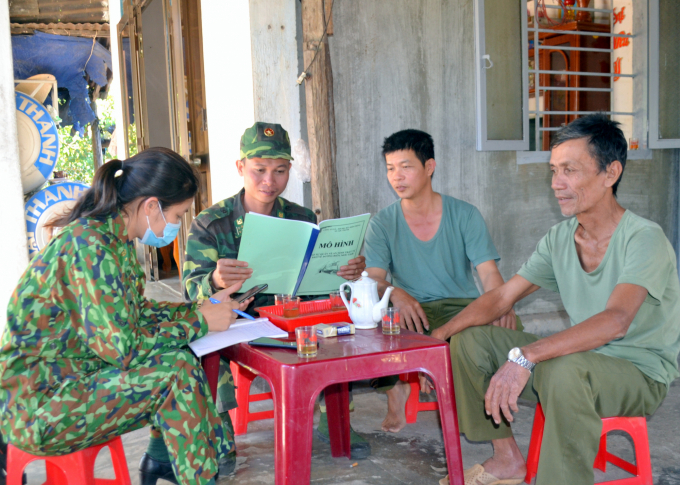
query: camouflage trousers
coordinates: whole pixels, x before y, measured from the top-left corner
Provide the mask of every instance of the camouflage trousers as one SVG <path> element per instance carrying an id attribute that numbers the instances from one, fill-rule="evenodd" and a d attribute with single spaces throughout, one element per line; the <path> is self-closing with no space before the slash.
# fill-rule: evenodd
<path id="1" fill-rule="evenodd" d="M 229 418 L 228 411 L 238 407 L 235 392 L 236 388 L 230 366 L 230 361 L 224 358 L 220 358 L 219 377 L 217 388 L 217 408 L 227 428 L 233 437 L 233 430 L 231 421 Z"/>
<path id="2" fill-rule="evenodd" d="M 205 374 L 195 356 L 188 350 L 179 349 L 152 357 L 142 365 L 126 371 L 111 367 L 70 381 L 64 381 L 51 398 L 43 403 L 32 419 L 24 410 L 15 410 L 9 417 L 9 429 L 17 431 L 9 436 L 10 442 L 34 455 L 59 455 L 81 450 L 150 424 L 154 435 L 162 435 L 169 453 L 175 475 L 181 484 L 207 484 L 217 472 L 219 459 L 234 449 L 233 436 L 225 427 L 213 403 Z M 25 423 L 34 419 L 35 432 L 26 435 L 27 429 L 19 430 L 13 421 Z"/>

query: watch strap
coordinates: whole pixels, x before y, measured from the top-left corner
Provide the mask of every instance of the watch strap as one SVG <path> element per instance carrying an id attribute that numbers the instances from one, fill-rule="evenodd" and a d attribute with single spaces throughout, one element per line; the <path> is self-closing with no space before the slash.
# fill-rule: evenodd
<path id="1" fill-rule="evenodd" d="M 508 360 L 517 364 L 530 371 L 532 371 L 535 366 L 536 365 L 532 362 L 528 360 L 520 353 L 519 357 L 515 359 L 508 359 Z"/>

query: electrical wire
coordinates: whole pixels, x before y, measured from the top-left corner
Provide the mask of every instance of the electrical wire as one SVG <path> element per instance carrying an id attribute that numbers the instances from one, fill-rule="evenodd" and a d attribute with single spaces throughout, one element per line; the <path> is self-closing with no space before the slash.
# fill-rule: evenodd
<path id="1" fill-rule="evenodd" d="M 96 35 L 94 38 L 93 36 L 93 41 L 90 54 L 83 68 L 83 70 L 84 72 L 93 54 L 94 49 L 96 40 Z"/>
<path id="2" fill-rule="evenodd" d="M 316 59 L 323 43 L 323 42 L 327 35 L 328 30 L 328 26 L 332 17 L 332 13 L 335 0 L 332 0 L 329 11 L 327 17 L 324 11 L 325 20 L 324 31 L 322 36 L 316 48 L 314 55 L 312 59 L 307 66 L 303 71 L 298 78 L 296 82 L 300 86 L 308 75 L 308 71 Z"/>
<path id="3" fill-rule="evenodd" d="M 554 22 L 547 13 L 547 9 L 545 5 L 545 0 L 536 0 L 538 3 L 538 7 L 542 12 L 545 19 L 553 26 L 559 26 L 564 25 L 567 21 L 567 9 L 564 0 L 557 0 L 561 8 L 562 6 L 562 14 L 560 22 Z"/>

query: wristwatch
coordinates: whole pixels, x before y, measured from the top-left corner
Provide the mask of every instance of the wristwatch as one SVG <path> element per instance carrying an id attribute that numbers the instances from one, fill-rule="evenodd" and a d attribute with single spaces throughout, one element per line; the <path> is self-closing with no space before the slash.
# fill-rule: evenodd
<path id="1" fill-rule="evenodd" d="M 516 347 L 509 351 L 508 356 L 508 361 L 515 363 L 530 371 L 534 368 L 535 364 L 525 358 L 520 348 Z"/>

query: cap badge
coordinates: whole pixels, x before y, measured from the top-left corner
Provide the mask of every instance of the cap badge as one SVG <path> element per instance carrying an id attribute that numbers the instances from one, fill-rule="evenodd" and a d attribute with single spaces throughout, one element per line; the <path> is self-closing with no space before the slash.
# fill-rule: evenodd
<path id="1" fill-rule="evenodd" d="M 264 131 L 264 135 L 268 137 L 270 137 L 274 136 L 275 133 L 273 129 L 271 128 L 266 128 Z"/>
<path id="2" fill-rule="evenodd" d="M 244 222 L 243 217 L 239 217 L 235 222 L 235 226 L 236 238 L 240 238 L 242 234 Z"/>

